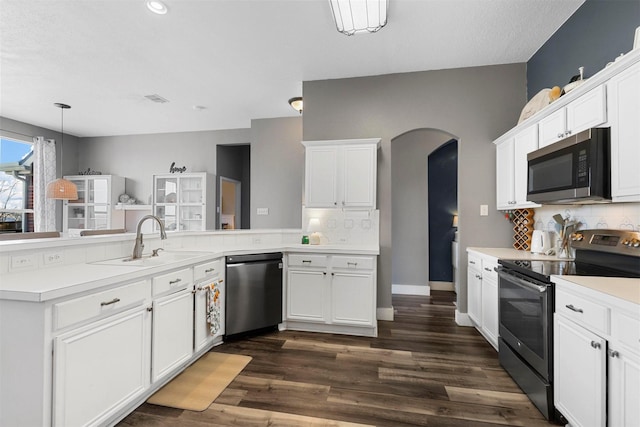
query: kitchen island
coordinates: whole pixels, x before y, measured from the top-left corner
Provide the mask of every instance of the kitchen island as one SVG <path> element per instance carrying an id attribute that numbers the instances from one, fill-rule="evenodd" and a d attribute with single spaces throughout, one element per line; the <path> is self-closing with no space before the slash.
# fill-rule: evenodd
<path id="1" fill-rule="evenodd" d="M 299 262 L 323 259 L 331 260 L 332 273 L 347 272 L 343 277 L 356 277 L 355 285 L 359 291 L 368 286 L 370 298 L 366 315 L 368 323 L 362 321 L 361 311 L 352 316 L 333 317 L 331 290 L 325 293 L 327 304 L 320 319 L 295 319 L 295 324 L 286 325 L 292 306 L 284 303 L 282 327 L 367 335 L 376 334 L 375 308 L 375 261 L 379 250 L 377 245 L 328 245 L 312 246 L 299 244 L 300 230 L 253 231 L 243 232 L 172 233 L 164 242 L 154 235 L 145 236 L 147 248 L 163 248 L 158 257 L 148 257 L 127 264 L 120 259 L 130 256 L 136 235 L 131 234 L 7 242 L 0 246 L 0 379 L 0 424 L 37 426 L 100 425 L 114 424 L 212 347 L 222 342 L 225 325 L 218 325 L 216 334 L 212 333 L 204 311 L 196 308 L 206 300 L 203 288 L 216 289 L 224 293 L 224 256 L 250 253 L 281 252 L 295 254 Z M 355 304 L 342 302 L 335 312 Z M 282 302 L 288 301 L 286 284 Z M 335 283 L 348 286 L 351 282 L 343 280 Z M 194 333 L 204 339 L 194 340 Z M 324 284 L 328 290 L 334 282 Z M 337 295 L 354 295 L 348 292 Z"/>

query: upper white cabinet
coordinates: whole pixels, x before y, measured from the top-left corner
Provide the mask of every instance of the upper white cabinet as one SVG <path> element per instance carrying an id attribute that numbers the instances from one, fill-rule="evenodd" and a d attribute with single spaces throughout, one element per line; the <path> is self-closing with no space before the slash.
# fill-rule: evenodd
<path id="1" fill-rule="evenodd" d="M 376 208 L 377 150 L 380 138 L 368 139 L 317 141 L 302 141 L 305 148 L 305 206 L 315 208 Z"/>
<path id="2" fill-rule="evenodd" d="M 124 212 L 115 209 L 119 196 L 125 192 L 125 178 L 113 175 L 79 175 L 75 176 L 65 176 L 66 179 L 77 185 L 78 199 L 74 200 L 65 200 L 63 210 L 63 232 L 67 232 L 71 229 L 87 229 L 91 230 L 100 229 L 124 228 Z"/>
<path id="3" fill-rule="evenodd" d="M 154 214 L 163 220 L 167 231 L 201 231 L 214 229 L 215 225 L 215 189 L 214 176 L 206 173 L 185 173 L 181 174 L 174 174 L 154 175 Z"/>
<path id="4" fill-rule="evenodd" d="M 540 206 L 532 202 L 527 201 L 527 154 L 538 149 L 538 128 L 536 124 L 523 130 L 514 136 L 499 143 L 496 148 L 496 193 L 497 209 L 513 209 Z"/>
<path id="5" fill-rule="evenodd" d="M 637 169 L 640 161 L 640 62 L 636 64 L 614 77 L 607 83 L 609 95 L 608 105 L 611 128 L 611 188 L 613 200 L 625 202 L 640 201 L 640 174 Z"/>
<path id="6" fill-rule="evenodd" d="M 539 149 L 578 132 L 592 127 L 596 127 L 606 122 L 607 118 L 606 99 L 606 91 L 604 85 L 600 85 L 586 93 L 570 103 L 565 107 L 561 108 L 539 121 Z"/>

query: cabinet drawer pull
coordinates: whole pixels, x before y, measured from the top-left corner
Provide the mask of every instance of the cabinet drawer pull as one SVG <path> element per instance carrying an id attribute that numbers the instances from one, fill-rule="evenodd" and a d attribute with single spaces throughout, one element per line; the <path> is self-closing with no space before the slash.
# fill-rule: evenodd
<path id="1" fill-rule="evenodd" d="M 206 269 L 205 272 L 205 273 L 209 273 L 215 271 L 215 268 L 208 268 L 210 269 Z"/>
<path id="2" fill-rule="evenodd" d="M 486 267 L 484 267 L 484 270 L 488 272 L 491 272 L 492 270 L 490 268 Z"/>
<path id="3" fill-rule="evenodd" d="M 310 264 L 313 262 L 310 260 L 302 260 L 302 263 L 305 264 Z"/>
<path id="4" fill-rule="evenodd" d="M 614 350 L 609 350 L 609 354 L 611 358 L 615 358 L 619 357 L 619 352 Z"/>
<path id="5" fill-rule="evenodd" d="M 218 282 L 218 283 L 222 283 L 225 281 L 223 279 L 219 279 Z"/>
<path id="6" fill-rule="evenodd" d="M 109 305 L 114 304 L 120 301 L 120 299 L 119 298 L 115 298 L 110 301 L 102 302 L 101 302 L 100 306 L 105 306 Z"/>
<path id="7" fill-rule="evenodd" d="M 475 266 L 476 262 L 475 261 L 471 261 L 470 259 L 469 263 L 472 264 L 474 264 Z"/>
<path id="8" fill-rule="evenodd" d="M 358 263 L 356 262 L 347 262 L 347 266 L 355 266 L 353 267 L 357 266 Z"/>
<path id="9" fill-rule="evenodd" d="M 579 313 L 583 313 L 583 310 L 579 308 L 574 307 L 572 304 L 568 304 L 570 305 L 566 305 L 565 307 L 575 312 Z"/>
<path id="10" fill-rule="evenodd" d="M 474 276 L 478 279 L 482 279 L 482 276 L 477 274 Z"/>
<path id="11" fill-rule="evenodd" d="M 182 279 L 178 278 L 177 279 L 170 281 L 169 282 L 170 286 L 171 285 L 178 283 L 182 281 Z"/>
<path id="12" fill-rule="evenodd" d="M 600 343 L 594 342 L 596 341 L 591 341 L 591 345 L 594 349 L 598 349 L 602 347 L 601 346 Z"/>

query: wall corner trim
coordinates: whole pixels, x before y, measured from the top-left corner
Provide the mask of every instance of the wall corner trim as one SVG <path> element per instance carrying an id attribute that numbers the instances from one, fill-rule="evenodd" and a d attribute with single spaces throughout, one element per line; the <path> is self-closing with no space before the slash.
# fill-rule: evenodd
<path id="1" fill-rule="evenodd" d="M 376 310 L 376 314 L 377 320 L 389 321 L 393 321 L 394 319 L 394 308 L 392 307 L 378 307 Z"/>

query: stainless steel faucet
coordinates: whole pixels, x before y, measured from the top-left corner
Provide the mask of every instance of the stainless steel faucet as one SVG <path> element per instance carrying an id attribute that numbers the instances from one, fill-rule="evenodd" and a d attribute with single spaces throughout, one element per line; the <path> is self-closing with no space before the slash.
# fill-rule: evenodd
<path id="1" fill-rule="evenodd" d="M 145 215 L 139 222 L 137 226 L 137 231 L 135 245 L 133 250 L 132 259 L 138 259 L 142 257 L 142 253 L 144 248 L 143 239 L 143 235 L 141 231 L 142 224 L 148 219 L 154 219 L 158 224 L 160 228 L 160 236 L 162 240 L 167 238 L 163 222 L 156 216 L 152 215 Z"/>

